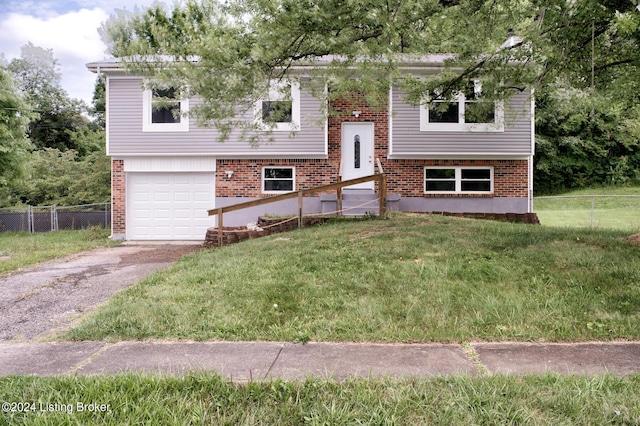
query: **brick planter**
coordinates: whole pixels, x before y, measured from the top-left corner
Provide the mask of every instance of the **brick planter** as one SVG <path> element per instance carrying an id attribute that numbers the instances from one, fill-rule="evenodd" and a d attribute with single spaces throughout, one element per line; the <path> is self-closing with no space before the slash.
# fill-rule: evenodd
<path id="1" fill-rule="evenodd" d="M 250 230 L 245 227 L 224 227 L 222 237 L 222 245 L 227 245 L 237 243 L 249 239 L 262 237 L 268 235 L 291 231 L 298 228 L 298 223 L 297 219 L 286 221 L 286 219 L 280 218 L 259 217 L 257 226 L 263 229 L 262 231 Z M 205 247 L 214 248 L 220 246 L 218 228 L 209 228 L 207 231 L 204 244 Z M 311 226 L 327 222 L 328 218 L 321 217 L 303 217 L 303 226 Z"/>

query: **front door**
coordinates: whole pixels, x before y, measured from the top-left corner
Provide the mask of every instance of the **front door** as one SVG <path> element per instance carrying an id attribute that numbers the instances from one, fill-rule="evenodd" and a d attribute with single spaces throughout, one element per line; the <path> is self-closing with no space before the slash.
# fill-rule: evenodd
<path id="1" fill-rule="evenodd" d="M 343 123 L 342 128 L 342 180 L 344 181 L 374 174 L 374 123 Z M 373 181 L 347 187 L 349 189 L 373 189 L 374 182 Z"/>

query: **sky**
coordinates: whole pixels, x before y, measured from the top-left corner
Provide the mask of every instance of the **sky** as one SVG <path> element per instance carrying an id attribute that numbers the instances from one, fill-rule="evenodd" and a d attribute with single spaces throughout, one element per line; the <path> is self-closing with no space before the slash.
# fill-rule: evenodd
<path id="1" fill-rule="evenodd" d="M 0 0 L 0 55 L 4 55 L 4 63 L 21 56 L 21 47 L 30 42 L 34 45 L 46 49 L 51 49 L 60 66 L 61 85 L 70 97 L 84 100 L 91 105 L 96 75 L 88 71 L 85 64 L 106 58 L 106 47 L 102 42 L 98 33 L 98 28 L 117 9 L 134 10 L 135 6 L 143 8 L 151 5 L 154 0 Z"/>

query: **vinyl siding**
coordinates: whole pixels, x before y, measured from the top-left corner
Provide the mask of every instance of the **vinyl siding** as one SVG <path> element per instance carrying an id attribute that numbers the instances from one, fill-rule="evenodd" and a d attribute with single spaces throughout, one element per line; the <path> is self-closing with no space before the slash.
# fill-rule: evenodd
<path id="1" fill-rule="evenodd" d="M 392 119 L 390 158 L 488 158 L 525 158 L 532 154 L 532 135 L 531 102 L 530 93 L 519 94 L 504 102 L 504 131 L 487 133 L 479 132 L 446 132 L 420 131 L 420 107 L 407 104 L 402 101 L 402 93 L 395 87 L 391 94 L 392 104 Z"/>
<path id="2" fill-rule="evenodd" d="M 143 132 L 143 100 L 142 79 L 135 77 L 115 77 L 108 80 L 108 155 L 115 156 L 212 155 L 219 158 L 258 157 L 268 157 L 325 158 L 327 154 L 326 131 L 325 125 L 318 122 L 321 115 L 321 101 L 312 96 L 301 86 L 301 129 L 293 135 L 289 132 L 275 132 L 264 137 L 262 143 L 256 148 L 243 138 L 239 130 L 232 132 L 229 139 L 223 142 L 218 142 L 218 133 L 215 128 L 197 127 L 194 119 L 190 119 L 189 132 Z M 197 104 L 197 100 L 190 99 L 190 108 Z"/>

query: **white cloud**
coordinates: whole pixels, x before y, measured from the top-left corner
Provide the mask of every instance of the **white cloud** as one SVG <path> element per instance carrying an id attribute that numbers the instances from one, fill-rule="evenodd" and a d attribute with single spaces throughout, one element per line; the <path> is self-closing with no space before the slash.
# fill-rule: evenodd
<path id="1" fill-rule="evenodd" d="M 102 42 L 97 31 L 100 26 L 116 8 L 132 10 L 140 3 L 141 10 L 151 5 L 154 0 L 140 0 L 133 2 L 125 0 L 0 0 L 0 63 L 3 57 L 6 62 L 21 55 L 21 47 L 30 42 L 34 45 L 46 49 L 52 49 L 54 57 L 59 61 L 62 78 L 61 85 L 72 98 L 82 99 L 91 104 L 96 75 L 87 70 L 85 64 L 105 58 L 105 46 Z"/>
<path id="2" fill-rule="evenodd" d="M 58 60 L 61 66 L 60 70 L 62 74 L 62 86 L 72 98 L 79 98 L 90 102 L 96 76 L 88 71 L 85 66 L 86 63 L 104 58 L 105 47 L 100 38 L 97 31 L 102 22 L 108 18 L 108 14 L 104 10 L 98 9 L 84 9 L 52 17 L 44 18 L 16 13 L 5 15 L 0 22 L 0 49 L 5 55 L 7 61 L 20 56 L 20 48 L 29 42 L 46 49 L 52 49 L 54 57 Z"/>

